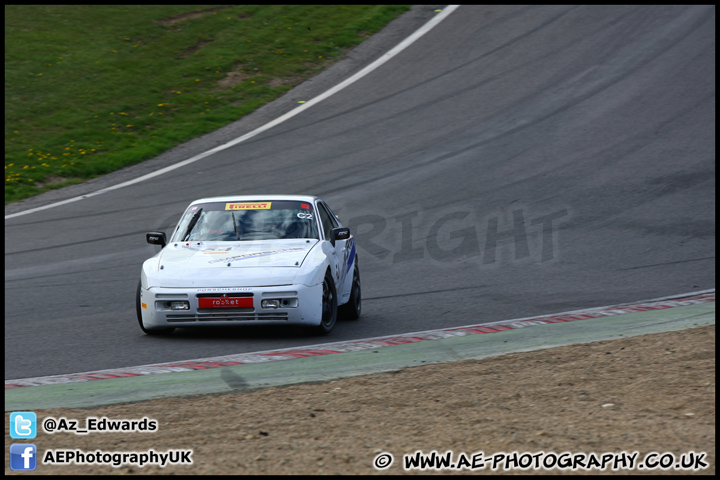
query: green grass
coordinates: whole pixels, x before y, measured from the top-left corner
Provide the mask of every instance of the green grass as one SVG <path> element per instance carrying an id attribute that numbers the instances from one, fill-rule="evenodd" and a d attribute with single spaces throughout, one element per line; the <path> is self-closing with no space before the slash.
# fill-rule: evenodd
<path id="1" fill-rule="evenodd" d="M 336 6 L 280 5 L 232 6 L 194 5 L 144 6 L 125 5 L 41 6 L 5 5 L 5 204 L 52 189 L 83 181 L 153 157 L 178 144 L 217 129 L 257 109 L 318 72 L 409 8 L 405 6 L 341 5 Z"/>

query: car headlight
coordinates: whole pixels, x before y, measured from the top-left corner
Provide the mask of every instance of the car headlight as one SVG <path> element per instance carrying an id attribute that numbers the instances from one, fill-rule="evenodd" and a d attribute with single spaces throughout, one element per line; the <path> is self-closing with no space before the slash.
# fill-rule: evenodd
<path id="1" fill-rule="evenodd" d="M 280 300 L 274 299 L 270 299 L 268 300 L 262 300 L 261 304 L 262 308 L 269 308 L 276 309 L 280 307 Z"/>
<path id="2" fill-rule="evenodd" d="M 261 301 L 261 307 L 264 309 L 291 308 L 296 308 L 298 304 L 298 298 L 284 298 L 282 299 L 266 299 Z"/>
<path id="3" fill-rule="evenodd" d="M 190 309 L 189 302 L 187 301 L 173 301 L 169 302 L 166 302 L 167 307 L 171 310 L 188 310 Z"/>

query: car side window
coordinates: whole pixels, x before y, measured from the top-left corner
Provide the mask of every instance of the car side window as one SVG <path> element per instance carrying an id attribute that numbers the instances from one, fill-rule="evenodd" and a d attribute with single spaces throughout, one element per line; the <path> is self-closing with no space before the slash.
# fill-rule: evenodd
<path id="1" fill-rule="evenodd" d="M 329 215 L 334 226 L 335 229 L 335 227 L 339 227 L 341 226 L 339 221 L 337 217 L 333 212 L 331 208 L 326 204 L 323 204 Z"/>
<path id="2" fill-rule="evenodd" d="M 331 232 L 335 225 L 333 223 L 330 215 L 327 210 L 322 203 L 318 203 L 318 209 L 320 217 L 321 222 L 325 236 L 325 240 L 331 240 Z"/>

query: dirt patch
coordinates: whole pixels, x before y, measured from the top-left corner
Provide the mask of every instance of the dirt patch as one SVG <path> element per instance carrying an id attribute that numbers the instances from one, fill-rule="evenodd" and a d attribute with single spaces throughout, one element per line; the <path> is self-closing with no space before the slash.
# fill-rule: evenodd
<path id="1" fill-rule="evenodd" d="M 225 9 L 229 8 L 229 6 L 225 6 L 221 7 L 216 7 L 177 15 L 163 19 L 154 21 L 157 23 L 166 26 L 171 26 L 186 20 L 197 18 L 199 18 L 207 14 L 219 11 Z"/>
<path id="2" fill-rule="evenodd" d="M 250 73 L 244 70 L 248 67 L 242 65 L 238 65 L 234 70 L 227 73 L 226 76 L 218 81 L 218 85 L 221 89 L 230 88 L 242 82 L 247 79 L 258 75 L 258 71 L 254 71 Z"/>
<path id="3" fill-rule="evenodd" d="M 210 43 L 210 41 L 208 40 L 201 40 L 191 47 L 183 52 L 179 55 L 178 54 L 178 58 L 184 58 L 196 53 L 206 45 Z"/>
<path id="4" fill-rule="evenodd" d="M 53 175 L 48 175 L 43 182 L 36 182 L 35 185 L 36 187 L 41 188 L 48 186 L 65 182 L 70 179 Z"/>
<path id="5" fill-rule="evenodd" d="M 291 86 L 295 86 L 301 83 L 305 79 L 300 76 L 292 76 L 290 77 L 281 78 L 277 77 L 271 78 L 267 85 L 270 87 L 278 87 L 287 85 Z"/>
<path id="6" fill-rule="evenodd" d="M 697 473 L 715 474 L 715 325 L 688 330 L 472 360 L 404 369 L 390 374 L 371 375 L 325 382 L 204 396 L 189 396 L 88 409 L 53 409 L 37 411 L 39 421 L 48 416 L 78 419 L 83 425 L 88 415 L 113 419 L 149 417 L 159 422 L 157 433 L 112 433 L 81 435 L 40 433 L 34 441 L 41 456 L 49 448 L 134 452 L 193 449 L 193 465 L 160 467 L 60 466 L 39 465 L 36 474 L 342 474 L 403 473 L 403 454 L 453 451 L 455 457 L 483 451 L 486 457 L 497 452 L 569 452 L 573 453 L 640 452 L 639 459 L 651 452 L 680 454 L 705 451 L 708 468 Z M 394 455 L 394 465 L 380 472 L 371 463 L 381 451 Z M 675 470 L 621 471 L 616 473 L 694 473 Z M 550 473 L 545 470 L 514 470 L 510 473 Z M 488 468 L 469 473 L 497 473 Z M 6 434 L 6 453 L 13 440 Z M 6 460 L 5 474 L 12 473 Z"/>

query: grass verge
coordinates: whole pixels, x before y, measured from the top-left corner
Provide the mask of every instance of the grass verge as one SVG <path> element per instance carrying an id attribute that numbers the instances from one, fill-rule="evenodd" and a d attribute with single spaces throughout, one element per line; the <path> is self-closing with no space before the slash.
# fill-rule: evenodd
<path id="1" fill-rule="evenodd" d="M 409 8 L 405 6 L 349 5 L 324 6 L 292 5 L 217 6 L 211 5 L 5 5 L 5 204 L 49 190 L 80 182 L 147 160 L 178 144 L 225 126 L 271 101 L 318 72 Z"/>

